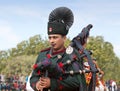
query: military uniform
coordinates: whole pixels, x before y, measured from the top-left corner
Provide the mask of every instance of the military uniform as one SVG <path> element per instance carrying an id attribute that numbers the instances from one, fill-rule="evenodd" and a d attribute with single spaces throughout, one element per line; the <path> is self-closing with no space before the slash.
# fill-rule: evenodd
<path id="1" fill-rule="evenodd" d="M 85 91 L 86 85 L 86 83 L 84 82 L 86 82 L 83 74 L 79 75 L 81 74 L 73 75 L 65 75 L 65 76 L 61 73 L 58 72 L 58 74 L 56 68 L 48 66 L 50 67 L 45 70 L 48 70 L 48 76 L 51 80 L 51 87 L 47 89 L 42 90 L 44 91 L 48 91 L 46 90 L 50 89 L 50 91 L 79 91 L 79 87 L 82 86 L 84 86 L 81 88 L 85 89 L 82 91 Z M 61 62 L 63 63 L 67 61 L 68 60 L 76 60 L 74 63 L 69 65 L 65 66 L 65 70 L 68 71 L 72 70 L 74 71 L 79 69 L 79 66 L 82 66 L 82 61 L 78 60 L 75 59 L 78 59 L 77 55 L 78 56 L 79 56 L 77 51 L 74 49 L 72 53 L 72 59 L 71 59 L 69 54 L 66 53 L 66 50 L 63 50 L 59 52 L 54 53 L 50 53 L 50 49 L 52 48 L 48 48 L 48 49 L 41 51 L 39 55 L 35 64 L 40 63 L 40 62 L 46 60 L 44 59 L 49 57 L 48 55 L 50 54 L 51 55 L 50 60 L 52 64 L 52 65 L 56 65 L 60 63 Z M 45 75 L 45 72 L 41 72 L 41 70 L 35 69 L 34 68 L 31 78 L 30 83 L 32 88 L 36 91 L 37 91 L 35 86 L 36 84 L 36 83 L 42 75 Z M 76 58 L 73 57 L 75 56 Z"/>
<path id="2" fill-rule="evenodd" d="M 34 68 L 30 81 L 31 87 L 36 91 L 37 91 L 36 87 L 36 83 L 39 81 L 40 77 L 49 77 L 50 79 L 50 88 L 45 88 L 44 87 L 43 91 L 47 91 L 50 89 L 50 91 L 86 91 L 86 83 L 85 79 L 84 74 L 67 75 L 63 74 L 67 71 L 71 71 L 71 70 L 75 71 L 79 71 L 80 68 L 82 70 L 83 67 L 82 66 L 83 64 L 82 59 L 79 58 L 80 56 L 79 52 L 76 49 L 72 48 L 69 49 L 69 48 L 62 50 L 63 51 L 52 52 L 52 47 L 41 51 L 38 56 L 36 63 L 35 63 L 33 68 Z M 54 34 L 58 34 L 64 36 L 66 36 L 73 22 L 73 14 L 71 10 L 65 7 L 60 7 L 55 9 L 50 13 L 49 17 L 48 28 L 48 35 Z M 64 66 L 62 65 L 68 61 L 75 61 L 72 63 Z"/>

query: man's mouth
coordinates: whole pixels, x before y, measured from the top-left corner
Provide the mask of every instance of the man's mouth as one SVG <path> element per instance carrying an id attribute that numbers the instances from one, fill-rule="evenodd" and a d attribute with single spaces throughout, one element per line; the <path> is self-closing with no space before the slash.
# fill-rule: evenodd
<path id="1" fill-rule="evenodd" d="M 51 44 L 52 48 L 53 47 L 57 44 Z"/>

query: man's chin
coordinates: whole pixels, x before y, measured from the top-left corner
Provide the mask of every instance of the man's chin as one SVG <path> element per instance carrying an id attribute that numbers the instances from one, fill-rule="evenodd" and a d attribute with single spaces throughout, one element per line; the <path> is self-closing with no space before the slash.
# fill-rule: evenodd
<path id="1" fill-rule="evenodd" d="M 59 48 L 53 47 L 51 48 L 55 51 L 59 50 L 57 49 Z"/>

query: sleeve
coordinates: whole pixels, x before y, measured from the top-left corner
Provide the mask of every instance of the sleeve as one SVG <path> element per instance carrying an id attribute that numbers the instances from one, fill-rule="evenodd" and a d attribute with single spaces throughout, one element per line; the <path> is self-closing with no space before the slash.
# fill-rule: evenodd
<path id="1" fill-rule="evenodd" d="M 30 80 L 30 86 L 36 91 L 37 91 L 36 88 L 36 84 L 40 77 L 41 77 L 40 74 L 40 70 L 33 69 L 33 70 Z M 44 57 L 42 53 L 39 53 L 39 54 L 36 61 L 34 65 L 41 61 L 43 57 Z"/>
<path id="2" fill-rule="evenodd" d="M 37 91 L 36 88 L 36 84 L 40 77 L 41 76 L 36 75 L 35 71 L 34 70 L 30 79 L 30 86 L 36 91 Z"/>

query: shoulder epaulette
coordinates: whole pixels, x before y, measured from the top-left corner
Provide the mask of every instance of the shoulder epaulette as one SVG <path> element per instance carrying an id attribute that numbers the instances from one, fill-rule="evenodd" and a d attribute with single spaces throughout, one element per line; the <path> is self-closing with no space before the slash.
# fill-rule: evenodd
<path id="1" fill-rule="evenodd" d="M 44 49 L 39 52 L 44 52 L 50 50 L 51 48 L 50 47 L 45 49 Z"/>

